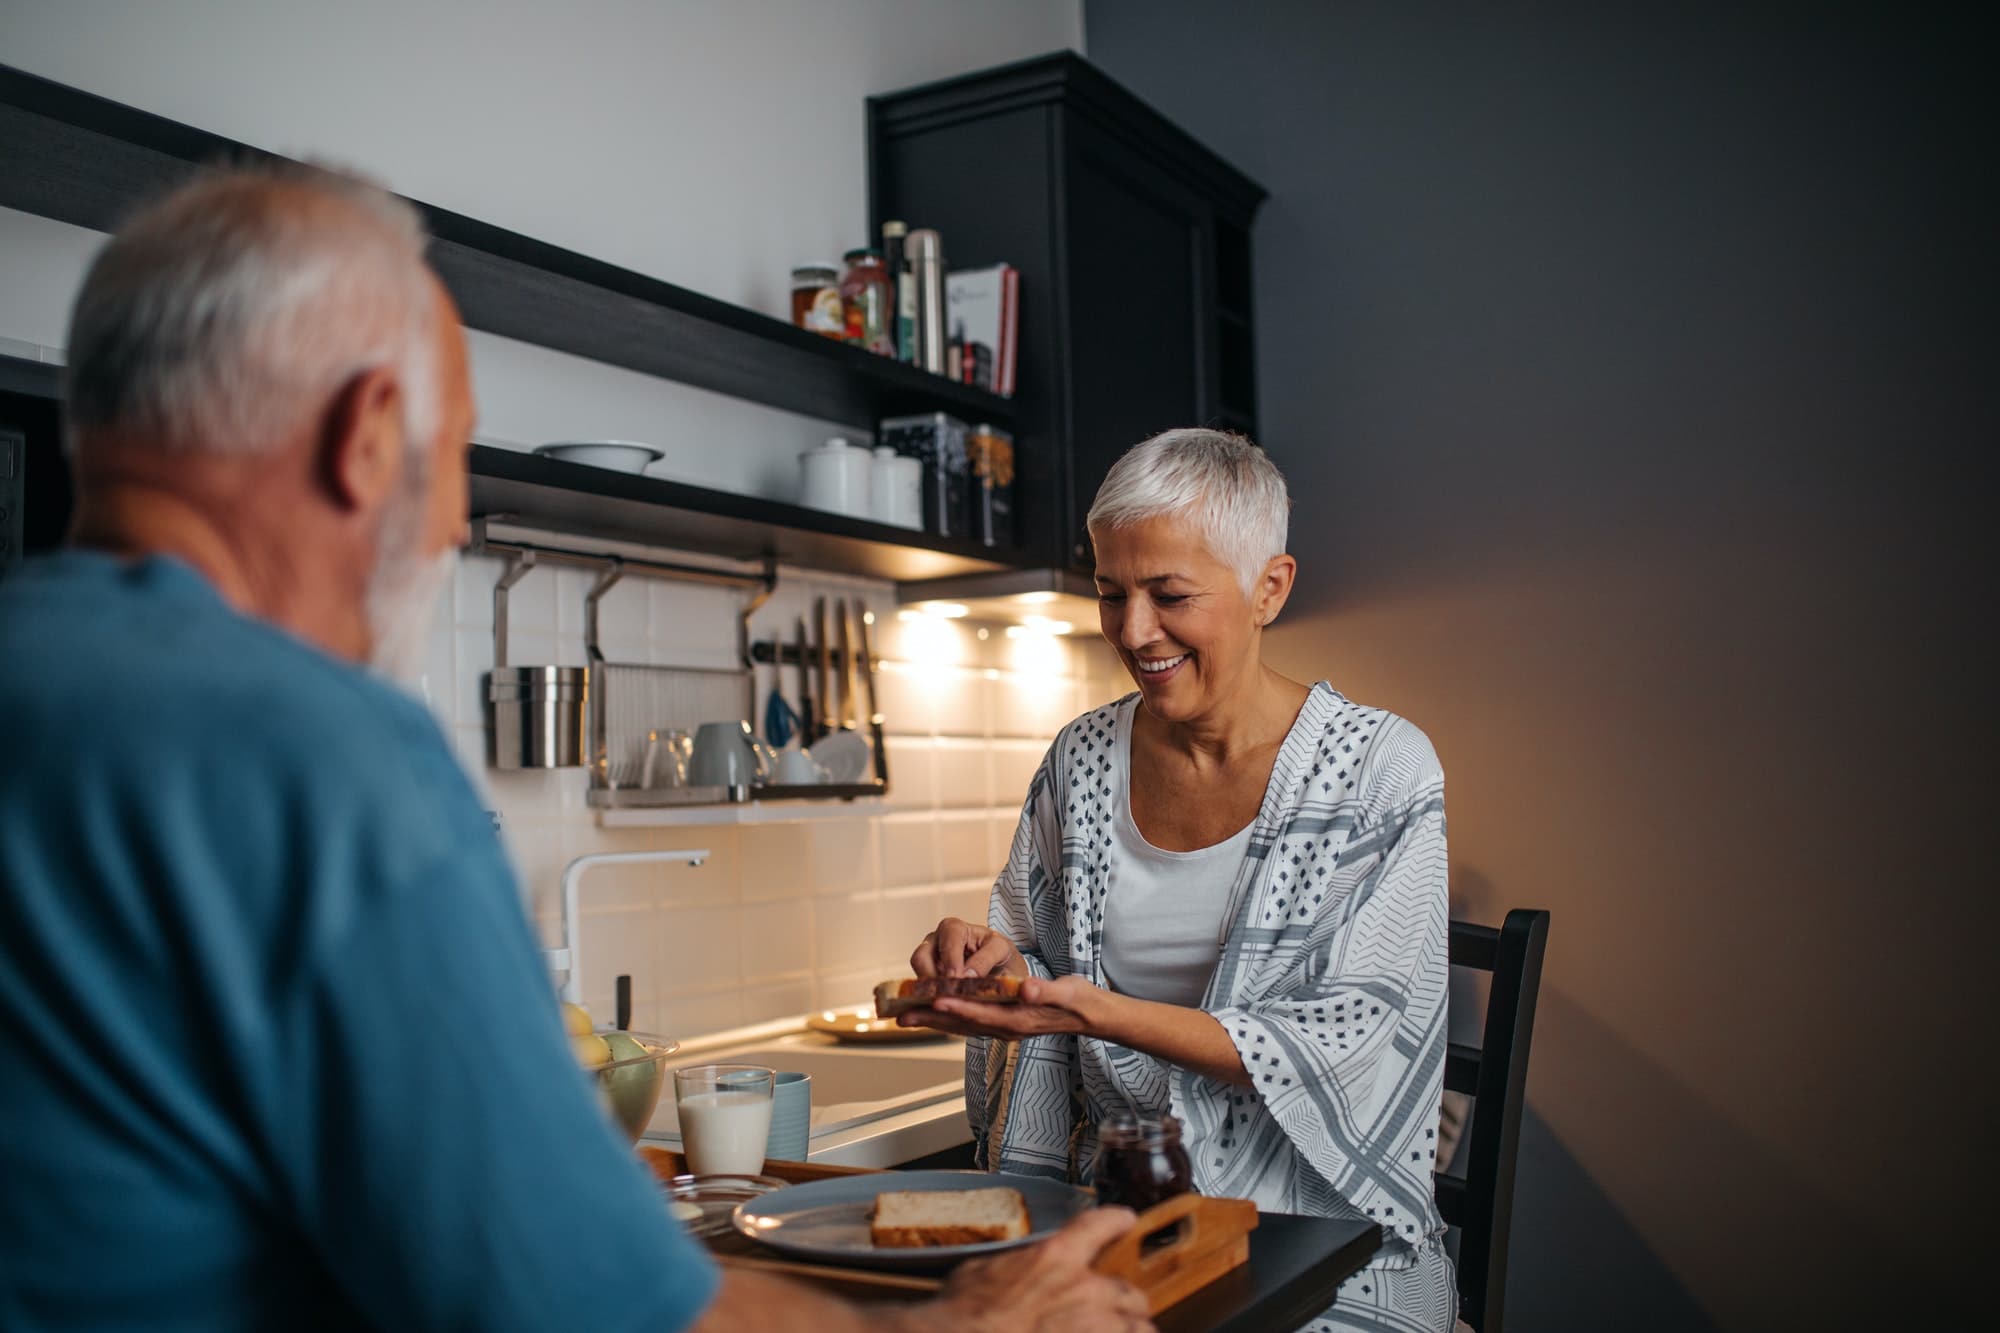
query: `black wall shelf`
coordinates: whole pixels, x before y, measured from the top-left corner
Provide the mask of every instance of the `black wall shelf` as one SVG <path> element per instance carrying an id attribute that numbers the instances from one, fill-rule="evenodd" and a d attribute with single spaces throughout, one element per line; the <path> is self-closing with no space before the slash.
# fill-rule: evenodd
<path id="1" fill-rule="evenodd" d="M 548 531 L 662 546 L 743 560 L 773 558 L 790 565 L 904 582 L 1015 568 L 1023 563 L 1016 553 L 807 508 L 488 446 L 474 446 L 471 462 L 472 515 Z"/>
<path id="2" fill-rule="evenodd" d="M 973 421 L 1013 424 L 1011 401 L 792 327 L 789 323 L 443 209 L 414 201 L 433 233 L 432 259 L 470 327 L 856 429 L 872 430 L 882 416 L 939 410 Z M 97 230 L 112 230 L 137 204 L 178 183 L 204 163 L 271 160 L 274 154 L 0 64 L 0 205 Z"/>

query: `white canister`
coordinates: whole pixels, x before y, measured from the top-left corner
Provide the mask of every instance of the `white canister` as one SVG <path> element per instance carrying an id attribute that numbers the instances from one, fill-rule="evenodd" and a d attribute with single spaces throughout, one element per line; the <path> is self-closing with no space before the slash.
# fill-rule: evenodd
<path id="1" fill-rule="evenodd" d="M 871 513 L 878 523 L 918 530 L 922 525 L 921 497 L 922 467 L 921 460 L 900 454 L 892 445 L 874 448 L 871 475 Z"/>
<path id="2" fill-rule="evenodd" d="M 843 437 L 827 439 L 824 445 L 800 455 L 801 475 L 801 501 L 803 505 L 863 518 L 871 517 L 871 458 L 868 450 L 850 446 Z"/>

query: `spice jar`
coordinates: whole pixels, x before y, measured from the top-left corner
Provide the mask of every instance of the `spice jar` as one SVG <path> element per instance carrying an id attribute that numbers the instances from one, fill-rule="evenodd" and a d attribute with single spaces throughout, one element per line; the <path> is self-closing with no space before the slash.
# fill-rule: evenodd
<path id="1" fill-rule="evenodd" d="M 1125 1206 L 1139 1212 L 1193 1189 L 1191 1163 L 1181 1142 L 1181 1123 L 1172 1116 L 1149 1117 L 1120 1111 L 1109 1116 L 1099 1128 L 1099 1145 L 1093 1184 L 1100 1204 Z"/>
<path id="2" fill-rule="evenodd" d="M 971 509 L 969 529 L 985 546 L 1012 545 L 1014 541 L 1013 486 L 1015 467 L 1013 440 L 1010 433 L 982 422 L 972 427 L 967 437 L 967 451 L 971 477 L 969 488 Z"/>
<path id="3" fill-rule="evenodd" d="M 792 268 L 792 320 L 798 327 L 836 339 L 844 339 L 845 323 L 837 270 L 829 264 L 805 264 Z"/>
<path id="4" fill-rule="evenodd" d="M 888 271 L 878 251 L 866 247 L 848 251 L 843 257 L 848 266 L 840 284 L 839 293 L 845 313 L 845 340 L 879 355 L 893 355 L 893 293 Z"/>

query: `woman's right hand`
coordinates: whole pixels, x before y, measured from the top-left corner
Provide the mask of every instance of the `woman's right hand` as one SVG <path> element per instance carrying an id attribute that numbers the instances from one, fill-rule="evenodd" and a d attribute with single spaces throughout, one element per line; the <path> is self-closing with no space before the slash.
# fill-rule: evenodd
<path id="1" fill-rule="evenodd" d="M 988 976 L 996 972 L 1025 978 L 1031 974 L 1018 950 L 1008 937 L 983 925 L 954 918 L 945 918 L 932 933 L 925 936 L 911 957 L 911 966 L 918 977 L 948 977 Z"/>

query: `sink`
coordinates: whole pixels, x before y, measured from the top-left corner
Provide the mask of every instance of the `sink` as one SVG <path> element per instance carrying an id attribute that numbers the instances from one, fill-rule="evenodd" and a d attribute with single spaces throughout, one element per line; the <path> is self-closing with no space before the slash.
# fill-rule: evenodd
<path id="1" fill-rule="evenodd" d="M 795 1033 L 734 1042 L 691 1042 L 675 1058 L 676 1066 L 741 1063 L 810 1075 L 812 1080 L 809 1154 L 819 1158 L 822 1148 L 852 1141 L 861 1127 L 950 1102 L 953 1117 L 961 1120 L 964 1083 L 963 1043 L 956 1040 L 920 1045 L 845 1046 L 813 1032 Z M 678 1147 L 678 1116 L 670 1092 L 662 1098 L 645 1138 Z"/>
<path id="2" fill-rule="evenodd" d="M 963 1054 L 956 1047 L 923 1057 L 880 1058 L 858 1051 L 805 1049 L 776 1046 L 702 1056 L 701 1063 L 744 1063 L 810 1075 L 815 1109 L 853 1103 L 873 1103 L 932 1091 L 942 1086 L 950 1095 L 963 1093 Z"/>

